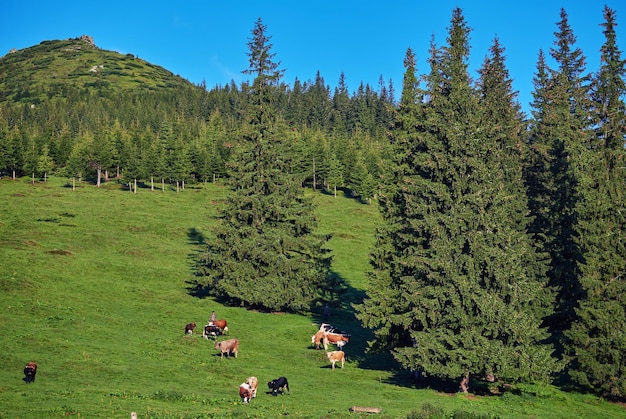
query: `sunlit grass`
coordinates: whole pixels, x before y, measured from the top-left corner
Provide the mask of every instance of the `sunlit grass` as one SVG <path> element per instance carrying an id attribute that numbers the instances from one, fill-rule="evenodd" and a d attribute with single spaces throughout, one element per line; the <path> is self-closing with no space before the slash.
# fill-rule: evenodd
<path id="1" fill-rule="evenodd" d="M 411 387 L 405 374 L 387 356 L 373 358 L 364 353 L 369 332 L 361 329 L 349 305 L 367 289 L 368 254 L 374 242 L 374 231 L 380 218 L 374 205 L 364 205 L 346 198 L 320 194 L 313 195 L 318 207 L 320 232 L 334 234 L 329 244 L 334 254 L 333 271 L 346 280 L 351 289 L 341 307 L 333 309 L 332 322 L 353 333 L 353 340 L 346 347 L 347 367 L 331 372 L 324 353 L 310 348 L 310 336 L 316 331 L 315 316 L 263 313 L 223 306 L 209 298 L 200 299 L 187 294 L 187 281 L 193 277 L 193 259 L 200 249 L 198 238 L 210 239 L 209 229 L 216 205 L 225 195 L 220 184 L 196 185 L 179 193 L 143 190 L 134 195 L 112 183 L 101 189 L 82 183 L 75 192 L 65 186 L 65 179 L 52 178 L 49 182 L 30 185 L 27 180 L 0 180 L 0 345 L 0 417 L 40 418 L 45 417 L 128 417 L 131 410 L 147 417 L 359 417 L 347 411 L 352 405 L 382 407 L 382 418 L 404 417 L 428 404 L 450 416 L 456 411 L 521 418 L 600 417 L 624 417 L 624 409 L 593 397 L 561 392 L 553 387 L 530 386 L 498 397 L 470 397 Z M 194 320 L 201 328 L 213 310 L 228 321 L 232 336 L 241 340 L 239 359 L 220 359 L 211 342 L 196 336 L 183 336 L 184 325 Z M 261 381 L 258 397 L 247 407 L 239 403 L 237 386 L 252 374 Z M 265 394 L 265 382 L 283 375 L 289 378 L 291 395 L 273 397 Z M 32 359 L 39 363 L 36 383 L 27 385 L 21 380 L 23 366 Z"/>

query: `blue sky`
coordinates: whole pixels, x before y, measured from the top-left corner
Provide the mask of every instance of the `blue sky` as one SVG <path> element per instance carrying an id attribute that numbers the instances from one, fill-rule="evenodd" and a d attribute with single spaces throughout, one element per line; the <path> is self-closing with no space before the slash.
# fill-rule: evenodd
<path id="1" fill-rule="evenodd" d="M 45 40 L 74 38 L 84 34 L 92 36 L 97 47 L 122 53 L 130 53 L 169 70 L 196 84 L 205 81 L 208 87 L 228 84 L 232 80 L 239 83 L 246 78 L 241 72 L 247 68 L 247 42 L 255 22 L 260 17 L 267 26 L 267 34 L 272 37 L 273 50 L 286 71 L 283 81 L 292 84 L 296 77 L 302 81 L 313 80 L 318 70 L 327 84 L 334 88 L 343 70 L 349 91 L 354 92 L 362 81 L 377 89 L 381 74 L 387 83 L 391 78 L 399 97 L 403 72 L 403 57 L 410 46 L 417 56 L 418 74 L 426 73 L 429 44 L 433 35 L 438 45 L 444 44 L 453 8 L 460 7 L 472 32 L 470 66 L 472 77 L 483 61 L 496 35 L 506 50 L 507 65 L 521 104 L 527 110 L 532 97 L 532 80 L 539 50 L 549 51 L 553 44 L 562 6 L 566 10 L 579 47 L 587 58 L 587 71 L 598 69 L 600 47 L 604 41 L 601 24 L 605 4 L 616 11 L 618 44 L 623 52 L 626 48 L 626 3 L 622 0 L 575 0 L 556 2 L 551 0 L 499 1 L 367 1 L 319 0 L 315 2 L 226 0 L 126 2 L 114 1 L 70 1 L 56 2 L 33 0 L 25 2 L 5 1 L 0 6 L 0 56 L 13 48 L 20 49 L 35 45 Z"/>

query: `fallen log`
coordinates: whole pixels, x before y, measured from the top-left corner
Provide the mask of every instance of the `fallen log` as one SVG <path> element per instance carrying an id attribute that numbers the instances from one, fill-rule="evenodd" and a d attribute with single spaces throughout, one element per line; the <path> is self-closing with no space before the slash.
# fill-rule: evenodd
<path id="1" fill-rule="evenodd" d="M 376 407 L 370 407 L 356 406 L 352 406 L 349 410 L 352 412 L 356 412 L 375 413 L 380 413 L 382 412 L 382 408 Z"/>

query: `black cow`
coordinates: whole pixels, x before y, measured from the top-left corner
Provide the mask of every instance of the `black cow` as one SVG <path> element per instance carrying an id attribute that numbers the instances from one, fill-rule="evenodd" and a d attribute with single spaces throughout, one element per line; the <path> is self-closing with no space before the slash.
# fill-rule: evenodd
<path id="1" fill-rule="evenodd" d="M 37 364 L 34 362 L 30 362 L 25 366 L 24 371 L 24 376 L 25 374 L 24 380 L 26 383 L 30 383 L 35 381 L 35 379 L 37 368 Z"/>
<path id="2" fill-rule="evenodd" d="M 286 377 L 280 377 L 276 379 L 269 382 L 268 383 L 268 387 L 271 392 L 273 396 L 277 396 L 279 390 L 284 396 L 285 390 L 286 389 L 290 395 L 290 391 L 287 379 Z"/>

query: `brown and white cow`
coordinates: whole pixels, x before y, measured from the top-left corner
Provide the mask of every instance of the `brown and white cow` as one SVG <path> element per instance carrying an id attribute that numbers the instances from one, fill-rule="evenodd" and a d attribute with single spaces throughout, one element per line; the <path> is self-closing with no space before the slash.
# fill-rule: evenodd
<path id="1" fill-rule="evenodd" d="M 332 365 L 330 369 L 334 371 L 336 362 L 341 362 L 341 368 L 344 368 L 345 354 L 343 351 L 333 351 L 331 352 L 326 352 L 328 358 Z"/>
<path id="2" fill-rule="evenodd" d="M 249 403 L 252 397 L 253 392 L 250 385 L 247 382 L 243 383 L 239 386 L 239 395 L 243 403 Z"/>
<path id="3" fill-rule="evenodd" d="M 252 392 L 251 398 L 255 398 L 256 396 L 258 385 L 258 381 L 257 377 L 253 376 L 246 378 L 245 384 L 249 385 Z"/>
<path id="4" fill-rule="evenodd" d="M 233 353 L 236 359 L 238 355 L 239 339 L 230 339 L 220 342 L 215 342 L 214 348 L 220 352 L 220 356 L 222 359 L 225 353 L 229 358 L 231 353 Z"/>
<path id="5" fill-rule="evenodd" d="M 342 348 L 345 344 L 349 342 L 350 338 L 348 335 L 346 335 L 335 333 L 331 333 L 324 331 L 319 331 L 311 337 L 311 342 L 315 345 L 316 349 L 320 349 L 320 346 L 323 346 L 324 350 L 328 350 L 328 344 L 331 343 L 335 345 L 339 348 Z"/>
<path id="6" fill-rule="evenodd" d="M 326 333 L 324 337 L 324 338 L 328 340 L 328 342 L 334 344 L 339 348 L 343 347 L 345 344 L 349 342 L 350 338 L 350 337 L 345 335 L 334 333 Z"/>
<path id="7" fill-rule="evenodd" d="M 228 334 L 229 328 L 228 330 L 227 321 L 223 319 L 219 319 L 209 323 L 210 325 L 219 327 L 222 331 L 223 334 Z"/>
<path id="8" fill-rule="evenodd" d="M 188 335 L 192 335 L 195 328 L 196 328 L 196 324 L 197 323 L 193 322 L 188 324 L 185 326 L 185 334 Z"/>
<path id="9" fill-rule="evenodd" d="M 315 345 L 316 349 L 320 349 L 320 345 L 323 344 L 324 335 L 326 332 L 321 330 L 311 337 L 311 343 Z M 327 347 L 325 347 L 326 351 Z"/>

